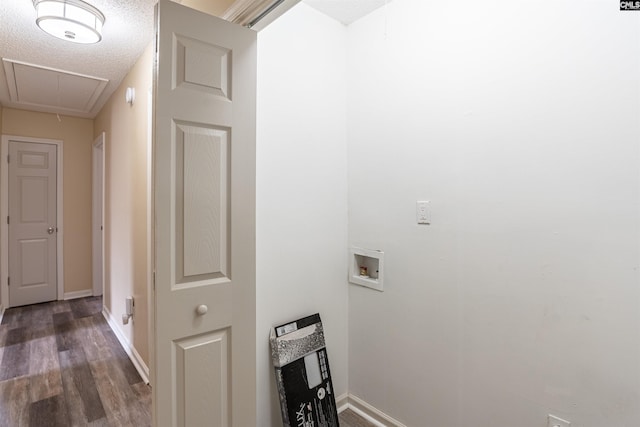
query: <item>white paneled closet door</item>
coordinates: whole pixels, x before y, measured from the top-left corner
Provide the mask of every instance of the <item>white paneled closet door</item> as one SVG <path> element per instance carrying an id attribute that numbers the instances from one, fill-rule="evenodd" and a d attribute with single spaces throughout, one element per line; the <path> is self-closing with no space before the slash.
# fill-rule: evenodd
<path id="1" fill-rule="evenodd" d="M 156 10 L 157 39 L 153 123 L 154 140 L 155 292 L 154 362 L 153 367 L 154 421 L 156 426 L 255 426 L 256 341 L 255 336 L 255 104 L 256 82 L 256 32 L 166 0 L 160 0 Z"/>

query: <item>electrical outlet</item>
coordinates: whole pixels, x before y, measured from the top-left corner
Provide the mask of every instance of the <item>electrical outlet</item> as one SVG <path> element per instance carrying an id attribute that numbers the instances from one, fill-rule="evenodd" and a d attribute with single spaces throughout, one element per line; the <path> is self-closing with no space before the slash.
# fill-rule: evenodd
<path id="1" fill-rule="evenodd" d="M 548 417 L 548 422 L 547 427 L 570 427 L 571 423 L 570 421 L 564 420 L 553 415 L 549 414 Z"/>

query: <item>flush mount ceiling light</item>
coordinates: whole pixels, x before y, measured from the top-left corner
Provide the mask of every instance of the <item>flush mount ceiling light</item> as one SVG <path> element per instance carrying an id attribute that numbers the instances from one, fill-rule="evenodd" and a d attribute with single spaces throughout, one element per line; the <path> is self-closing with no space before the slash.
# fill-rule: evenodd
<path id="1" fill-rule="evenodd" d="M 36 23 L 41 29 L 49 34 L 61 39 L 71 41 L 77 43 L 89 44 L 99 42 L 102 38 L 102 29 L 105 19 L 104 15 L 96 8 L 80 0 L 34 0 L 34 5 L 37 15 Z"/>

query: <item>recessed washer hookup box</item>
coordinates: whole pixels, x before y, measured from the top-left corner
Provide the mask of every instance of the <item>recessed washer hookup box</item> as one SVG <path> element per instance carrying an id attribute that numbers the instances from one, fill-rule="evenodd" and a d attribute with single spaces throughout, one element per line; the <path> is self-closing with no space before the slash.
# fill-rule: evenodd
<path id="1" fill-rule="evenodd" d="M 272 329 L 270 339 L 272 356 L 281 406 L 284 427 L 339 427 L 337 409 L 325 343 L 322 323 L 318 313 L 298 320 L 284 324 Z"/>

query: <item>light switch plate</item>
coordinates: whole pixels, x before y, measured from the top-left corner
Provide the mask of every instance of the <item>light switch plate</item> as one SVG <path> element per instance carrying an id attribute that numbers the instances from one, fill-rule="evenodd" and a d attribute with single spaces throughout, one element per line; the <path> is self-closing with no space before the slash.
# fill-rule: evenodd
<path id="1" fill-rule="evenodd" d="M 550 414 L 548 416 L 548 422 L 547 427 L 570 427 L 571 423 L 570 421 L 564 420 L 560 418 Z"/>
<path id="2" fill-rule="evenodd" d="M 430 201 L 416 201 L 416 220 L 418 224 L 430 224 L 431 222 Z"/>

